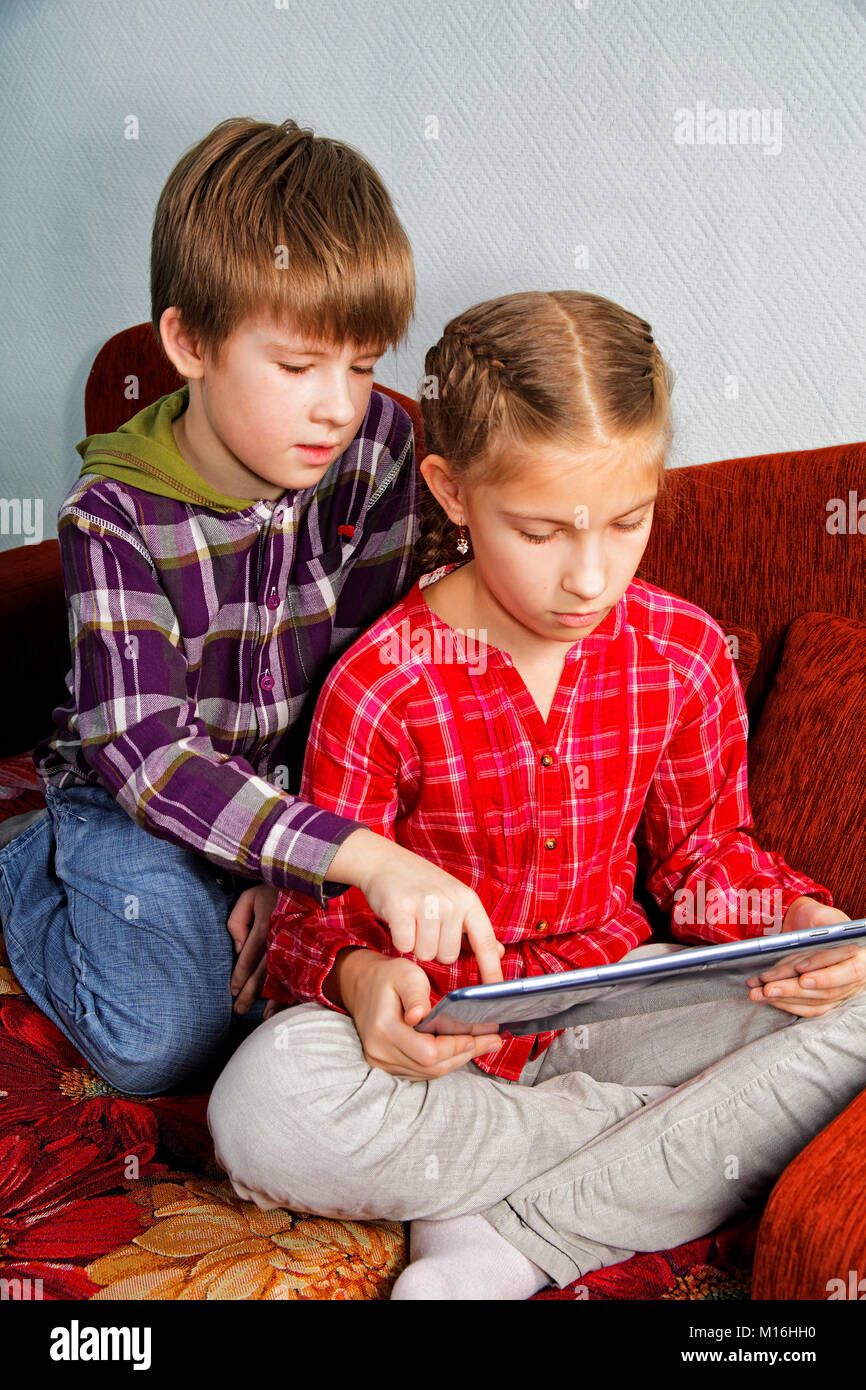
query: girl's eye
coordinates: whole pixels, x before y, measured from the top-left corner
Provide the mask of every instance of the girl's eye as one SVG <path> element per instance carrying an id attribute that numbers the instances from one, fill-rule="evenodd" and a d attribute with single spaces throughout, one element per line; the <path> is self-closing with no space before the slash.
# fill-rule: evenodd
<path id="1" fill-rule="evenodd" d="M 552 540 L 558 532 L 556 531 L 549 533 L 526 533 L 521 531 L 518 533 L 530 543 L 541 544 Z M 615 529 L 624 532 L 628 532 L 635 531 L 645 525 L 649 518 L 645 517 L 635 522 L 629 523 L 613 523 Z"/>

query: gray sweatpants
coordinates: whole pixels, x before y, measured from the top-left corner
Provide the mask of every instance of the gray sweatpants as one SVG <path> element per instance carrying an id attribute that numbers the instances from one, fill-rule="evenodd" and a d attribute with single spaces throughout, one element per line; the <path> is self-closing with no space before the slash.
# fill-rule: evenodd
<path id="1" fill-rule="evenodd" d="M 730 1218 L 762 1203 L 785 1166 L 866 1086 L 866 990 L 817 1017 L 804 1019 L 742 995 L 706 1003 L 689 1003 L 695 988 L 683 976 L 680 997 L 663 1010 L 592 1022 L 567 1028 L 540 1057 L 527 1063 L 518 1082 L 491 1077 L 472 1063 L 430 1082 L 396 1077 L 367 1063 L 352 1018 L 312 1002 L 284 1010 L 256 1029 L 235 1052 L 213 1090 L 208 1117 L 219 1160 L 238 1195 L 266 1208 L 280 1207 L 338 1218 L 407 1220 L 441 1219 L 478 1212 L 561 1288 L 595 1269 L 705 1235 Z M 685 948 L 680 943 L 650 943 L 631 952 L 629 958 Z M 642 1086 L 674 1086 L 670 1093 L 649 1101 L 639 1093 Z"/>

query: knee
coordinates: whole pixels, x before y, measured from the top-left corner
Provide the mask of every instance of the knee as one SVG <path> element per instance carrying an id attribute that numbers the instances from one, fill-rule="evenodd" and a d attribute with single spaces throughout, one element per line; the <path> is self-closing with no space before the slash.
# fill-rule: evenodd
<path id="1" fill-rule="evenodd" d="M 286 1206 L 299 1210 L 320 1211 L 321 1191 L 327 1189 L 340 1162 L 336 1129 L 344 1086 L 353 1092 L 368 1069 L 351 1019 L 316 1004 L 305 1004 L 279 1013 L 255 1030 L 232 1055 L 211 1091 L 207 1118 L 217 1160 L 240 1196 L 257 1202 L 261 1207 Z"/>
<path id="2" fill-rule="evenodd" d="M 212 1088 L 208 1111 L 208 1123 L 224 1168 L 231 1174 L 246 1167 L 248 1158 L 260 1151 L 262 1135 L 278 1126 L 283 1136 L 295 1130 L 293 1118 L 303 1105 L 304 1093 L 314 1090 L 323 1059 L 316 1055 L 317 1028 L 307 1026 L 313 1009 L 324 1016 L 332 1012 L 319 1005 L 306 1004 L 280 1012 L 254 1030 L 233 1053 Z"/>
<path id="3" fill-rule="evenodd" d="M 92 1064 L 119 1091 L 136 1096 L 156 1096 L 170 1092 L 222 1060 L 231 1022 L 231 1000 L 212 1000 L 182 1017 L 152 1018 L 136 1029 L 118 1028 L 116 1019 L 110 1030 L 104 1024 L 97 1034 L 94 1028 L 88 1029 Z"/>

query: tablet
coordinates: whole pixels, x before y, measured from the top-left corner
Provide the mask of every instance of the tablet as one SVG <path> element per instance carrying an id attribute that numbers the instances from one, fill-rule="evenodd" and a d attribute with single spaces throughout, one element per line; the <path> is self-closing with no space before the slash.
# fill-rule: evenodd
<path id="1" fill-rule="evenodd" d="M 667 943 L 643 943 L 658 945 L 660 953 L 606 965 L 460 988 L 446 995 L 415 1027 L 417 1031 L 441 1034 L 474 1034 L 496 1032 L 501 1028 L 514 1035 L 543 1033 L 594 1021 L 643 1013 L 686 1004 L 748 995 L 747 980 L 783 960 L 805 959 L 813 948 L 847 944 L 866 947 L 866 917 L 855 920 L 721 944 L 671 950 Z"/>

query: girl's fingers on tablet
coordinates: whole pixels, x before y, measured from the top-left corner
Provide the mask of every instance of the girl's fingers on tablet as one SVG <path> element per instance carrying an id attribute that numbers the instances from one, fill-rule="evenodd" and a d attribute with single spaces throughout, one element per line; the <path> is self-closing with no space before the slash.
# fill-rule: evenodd
<path id="1" fill-rule="evenodd" d="M 413 1039 L 394 1044 L 394 1049 L 407 1073 L 419 1078 L 435 1078 L 457 1069 L 472 1058 L 497 1049 L 501 1042 L 498 1034 L 472 1036 L 468 1035 L 447 1035 L 413 1034 Z"/>
<path id="2" fill-rule="evenodd" d="M 480 1037 L 473 1039 L 469 1039 L 467 1044 L 453 1057 L 436 1064 L 434 1071 L 437 1076 L 445 1075 L 460 1068 L 475 1057 L 498 1049 L 500 1042 L 498 1035 L 490 1037 Z"/>
<path id="3" fill-rule="evenodd" d="M 831 996 L 821 991 L 803 988 L 797 982 L 787 981 L 779 981 L 774 983 L 758 987 L 750 991 L 751 998 L 758 1000 L 762 999 L 772 1002 L 818 1002 Z"/>
<path id="4" fill-rule="evenodd" d="M 746 981 L 750 987 L 759 983 L 814 975 L 816 971 L 845 960 L 861 956 L 866 967 L 866 952 L 847 944 L 836 947 L 819 948 L 801 956 L 796 956 L 778 962 L 763 971 L 757 971 Z"/>
<path id="5" fill-rule="evenodd" d="M 847 990 L 852 986 L 861 985 L 866 981 L 866 952 L 843 947 L 819 951 L 798 962 L 797 968 L 799 973 L 796 977 L 778 978 L 769 970 L 754 980 L 769 996 L 774 989 L 780 992 L 774 997 L 786 997 L 821 999 L 833 997 L 840 989 Z"/>
<path id="6" fill-rule="evenodd" d="M 846 951 L 843 947 L 841 951 L 822 952 L 810 957 L 808 963 L 800 967 L 800 980 L 805 985 L 807 981 L 813 980 L 815 990 L 827 989 L 831 990 L 839 987 L 866 981 L 866 953 L 862 950 Z"/>
<path id="7" fill-rule="evenodd" d="M 807 974 L 811 975 L 816 972 L 849 960 L 853 961 L 858 968 L 863 968 L 866 974 L 866 951 L 851 944 L 843 943 L 833 947 L 820 947 L 811 951 L 806 955 L 796 957 L 791 963 L 794 969 L 784 969 L 786 975 L 796 974 L 800 976 Z M 786 963 L 780 962 L 775 966 L 762 973 L 762 978 L 770 978 L 776 971 L 784 968 Z"/>
<path id="8" fill-rule="evenodd" d="M 425 1080 L 436 1079 L 458 1069 L 469 1061 L 473 1055 L 471 1051 L 459 1053 L 454 1057 L 428 1066 L 415 1062 L 404 1055 L 400 1058 L 395 1058 L 394 1063 L 383 1068 L 392 1074 L 411 1080 Z"/>

